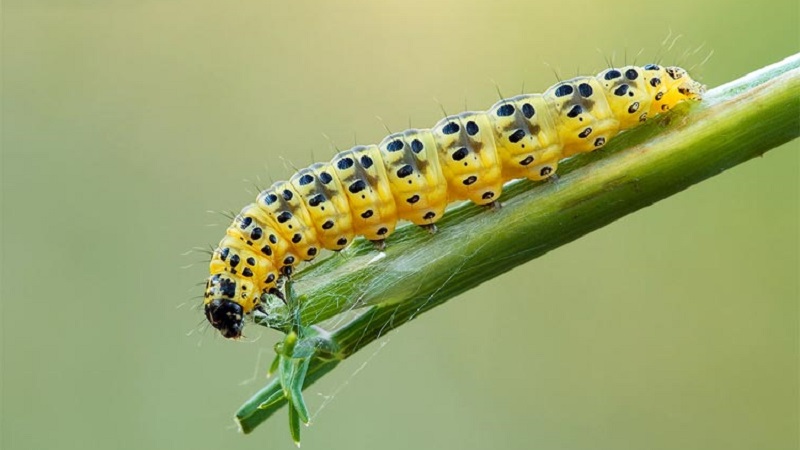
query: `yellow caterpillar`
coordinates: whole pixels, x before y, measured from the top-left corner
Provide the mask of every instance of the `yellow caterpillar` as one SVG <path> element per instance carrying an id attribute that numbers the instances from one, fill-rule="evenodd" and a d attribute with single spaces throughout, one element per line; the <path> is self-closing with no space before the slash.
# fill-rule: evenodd
<path id="1" fill-rule="evenodd" d="M 288 277 L 300 262 L 312 260 L 323 248 L 337 251 L 346 247 L 359 235 L 379 243 L 392 234 L 399 219 L 430 228 L 442 217 L 448 203 L 466 199 L 480 205 L 493 204 L 501 194 L 504 182 L 519 178 L 540 180 L 553 176 L 561 159 L 600 148 L 615 135 L 686 100 L 699 100 L 705 87 L 690 78 L 683 68 L 652 65 L 607 69 L 594 77 L 580 77 L 557 83 L 542 94 L 527 94 L 499 101 L 486 112 L 466 112 L 443 119 L 431 129 L 411 129 L 388 136 L 378 145 L 357 146 L 336 155 L 331 162 L 314 164 L 299 171 L 287 181 L 278 182 L 258 195 L 256 202 L 245 207 L 229 227 L 213 255 L 205 293 L 205 312 L 209 322 L 227 338 L 240 338 L 244 317 L 260 305 L 263 293 L 279 293 L 276 288 L 280 276 Z"/>

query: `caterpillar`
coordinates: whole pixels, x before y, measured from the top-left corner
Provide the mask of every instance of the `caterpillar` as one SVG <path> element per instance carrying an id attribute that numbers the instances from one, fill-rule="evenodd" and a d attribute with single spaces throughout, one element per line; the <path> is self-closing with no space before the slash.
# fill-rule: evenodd
<path id="1" fill-rule="evenodd" d="M 282 295 L 277 287 L 280 279 L 290 277 L 295 267 L 303 261 L 311 261 L 323 249 L 341 251 L 360 235 L 380 245 L 393 233 L 400 218 L 433 231 L 449 203 L 466 199 L 478 205 L 495 205 L 505 182 L 520 178 L 543 180 L 554 175 L 562 159 L 603 147 L 614 136 L 686 100 L 700 100 L 706 87 L 691 78 L 683 68 L 651 65 L 607 69 L 594 76 L 579 77 L 555 84 L 542 94 L 525 94 L 499 101 L 487 111 L 470 111 L 446 117 L 429 129 L 411 129 L 389 135 L 376 145 L 360 145 L 336 154 L 330 162 L 314 164 L 298 171 L 287 181 L 275 182 L 237 215 L 213 253 L 204 296 L 205 313 L 209 322 L 227 338 L 240 338 L 246 315 L 261 307 L 262 294 Z"/>

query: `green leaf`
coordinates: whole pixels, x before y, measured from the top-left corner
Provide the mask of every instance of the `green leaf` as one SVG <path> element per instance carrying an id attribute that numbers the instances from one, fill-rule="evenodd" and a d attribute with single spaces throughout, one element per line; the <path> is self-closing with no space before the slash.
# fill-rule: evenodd
<path id="1" fill-rule="evenodd" d="M 258 409 L 267 409 L 286 399 L 286 398 L 282 390 L 278 390 L 273 392 L 271 396 L 266 399 L 260 404 L 258 405 Z"/>
<path id="2" fill-rule="evenodd" d="M 300 447 L 300 422 L 298 414 L 295 408 L 290 407 L 288 416 L 289 422 L 290 433 L 293 441 L 297 447 Z"/>
<path id="3" fill-rule="evenodd" d="M 278 372 L 280 365 L 280 356 L 278 353 L 273 360 L 267 373 L 268 378 L 273 376 L 274 374 Z"/>

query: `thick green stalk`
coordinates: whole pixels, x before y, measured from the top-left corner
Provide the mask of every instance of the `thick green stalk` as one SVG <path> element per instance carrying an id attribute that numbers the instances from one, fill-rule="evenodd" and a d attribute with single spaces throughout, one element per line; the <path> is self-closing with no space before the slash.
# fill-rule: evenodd
<path id="1" fill-rule="evenodd" d="M 297 296 L 289 303 L 297 309 L 275 308 L 263 324 L 286 331 L 297 330 L 302 344 L 327 347 L 312 356 L 300 386 L 293 386 L 293 396 L 287 386 L 286 377 L 278 377 L 244 404 L 235 416 L 245 434 L 251 431 L 288 401 L 277 393 L 286 392 L 295 409 L 304 411 L 300 388 L 308 386 L 365 345 L 416 316 L 481 283 L 609 223 L 800 136 L 800 54 L 707 92 L 700 104 L 683 106 L 616 138 L 603 150 L 571 159 L 559 167 L 559 180 L 535 184 L 522 180 L 507 186 L 501 199 L 504 207 L 494 212 L 467 203 L 448 211 L 435 236 L 415 227 L 405 227 L 393 235 L 384 254 L 377 253 L 367 241 L 312 266 L 297 277 Z M 354 308 L 363 308 L 355 319 L 321 335 L 312 325 Z M 280 358 L 297 360 L 309 357 L 305 354 L 279 352 Z"/>

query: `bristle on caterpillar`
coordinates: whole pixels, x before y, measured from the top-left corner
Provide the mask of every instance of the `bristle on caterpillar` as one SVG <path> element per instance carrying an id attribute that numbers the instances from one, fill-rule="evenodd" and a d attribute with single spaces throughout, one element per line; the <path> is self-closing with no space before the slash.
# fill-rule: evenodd
<path id="1" fill-rule="evenodd" d="M 620 132 L 628 129 L 687 100 L 699 100 L 705 88 L 679 67 L 664 67 L 652 64 L 608 69 L 592 77 L 580 77 L 558 83 L 541 94 L 527 94 L 501 100 L 487 111 L 463 113 L 447 117 L 429 129 L 412 129 L 389 135 L 377 145 L 358 146 L 337 154 L 330 162 L 314 164 L 299 171 L 287 181 L 277 182 L 257 196 L 256 202 L 245 207 L 235 218 L 213 254 L 204 297 L 205 312 L 209 322 L 227 338 L 240 338 L 244 317 L 260 305 L 262 295 L 274 291 L 281 277 L 289 277 L 300 262 L 313 260 L 322 249 L 341 251 L 358 235 L 382 244 L 395 230 L 398 220 L 405 220 L 432 230 L 449 203 L 466 199 L 480 205 L 495 204 L 506 181 L 521 178 L 541 180 L 554 176 L 562 159 L 599 148 Z"/>

